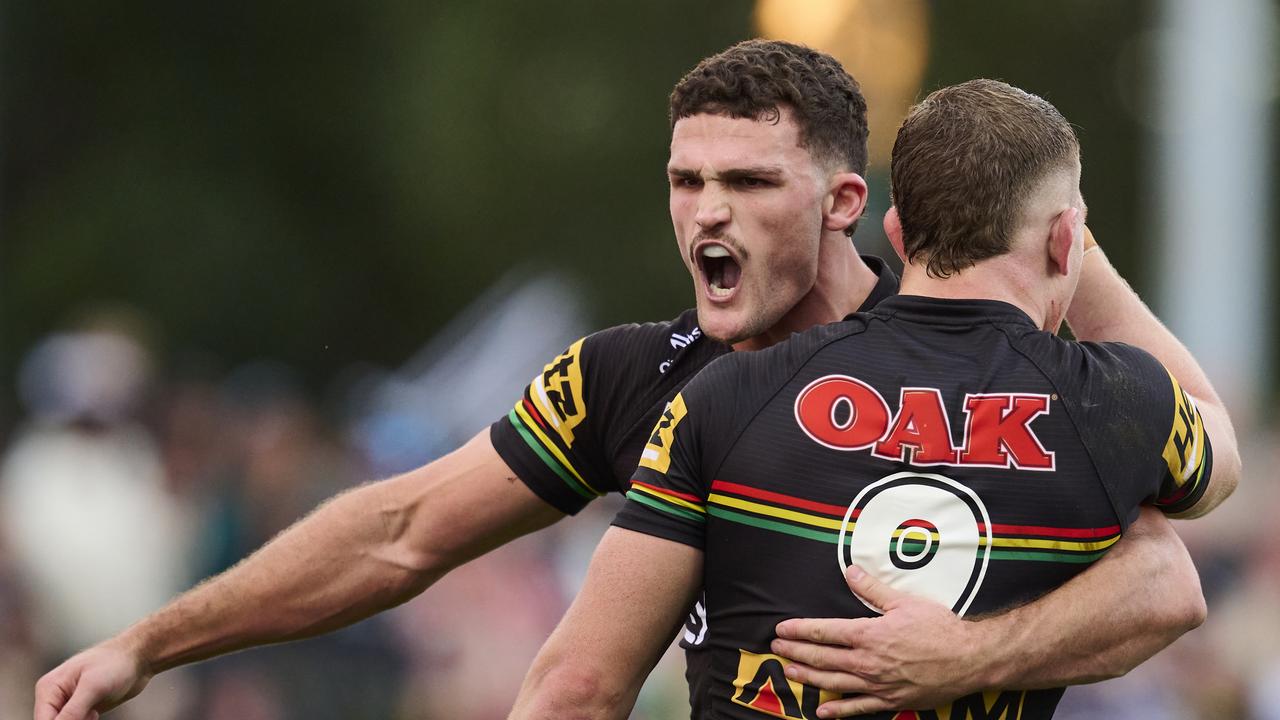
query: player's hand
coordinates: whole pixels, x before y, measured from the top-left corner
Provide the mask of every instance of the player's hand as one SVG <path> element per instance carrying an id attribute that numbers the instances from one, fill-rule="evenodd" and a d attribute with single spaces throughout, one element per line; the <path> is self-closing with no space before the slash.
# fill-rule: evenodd
<path id="1" fill-rule="evenodd" d="M 973 624 L 963 620 L 939 603 L 894 590 L 855 567 L 850 567 L 845 579 L 853 591 L 884 611 L 882 617 L 853 619 L 794 619 L 781 622 L 776 629 L 778 637 L 771 645 L 774 653 L 793 661 L 786 669 L 786 676 L 812 686 L 841 693 L 855 693 L 861 696 L 823 703 L 817 711 L 821 718 L 834 718 L 881 711 L 932 708 L 979 689 L 978 664 L 973 656 L 978 638 Z"/>
<path id="2" fill-rule="evenodd" d="M 35 686 L 34 720 L 97 720 L 99 715 L 135 696 L 143 690 L 151 676 L 136 653 L 110 641 L 78 653 L 41 678 Z"/>

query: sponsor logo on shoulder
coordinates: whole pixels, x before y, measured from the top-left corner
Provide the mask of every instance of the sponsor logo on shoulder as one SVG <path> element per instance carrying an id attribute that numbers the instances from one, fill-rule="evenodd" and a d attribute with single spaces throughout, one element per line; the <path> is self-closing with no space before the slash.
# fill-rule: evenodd
<path id="1" fill-rule="evenodd" d="M 669 342 L 672 348 L 678 350 L 685 348 L 693 344 L 702 337 L 700 327 L 696 326 L 687 334 L 683 334 L 678 332 L 673 332 L 669 339 Z M 665 374 L 670 368 L 674 361 L 674 358 L 669 358 L 658 365 L 658 370 L 660 374 Z"/>
<path id="2" fill-rule="evenodd" d="M 574 441 L 574 429 L 586 417 L 586 408 L 583 396 L 583 381 L 580 360 L 580 356 L 583 340 L 579 339 L 565 352 L 546 365 L 542 373 L 535 377 L 530 387 L 530 394 L 540 411 L 563 441 L 566 447 L 571 447 Z"/>
<path id="3" fill-rule="evenodd" d="M 1177 487 L 1182 487 L 1194 476 L 1201 471 L 1205 462 L 1205 431 L 1202 418 L 1193 400 L 1181 387 L 1177 381 L 1170 374 L 1175 400 L 1175 408 L 1171 431 L 1162 453 L 1174 482 Z"/>
<path id="4" fill-rule="evenodd" d="M 670 338 L 670 343 L 673 348 L 678 349 L 686 347 L 694 342 L 701 337 L 701 332 L 699 327 L 695 326 L 687 335 L 679 333 L 673 333 Z"/>
<path id="5" fill-rule="evenodd" d="M 682 395 L 678 393 L 667 405 L 658 422 L 651 437 L 642 452 L 639 465 L 666 474 L 670 464 L 670 452 L 676 427 L 688 412 Z"/>

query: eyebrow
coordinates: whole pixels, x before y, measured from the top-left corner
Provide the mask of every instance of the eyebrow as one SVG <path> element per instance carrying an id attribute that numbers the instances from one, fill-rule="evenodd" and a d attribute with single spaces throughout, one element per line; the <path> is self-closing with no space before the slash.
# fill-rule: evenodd
<path id="1" fill-rule="evenodd" d="M 779 178 L 785 173 L 782 167 L 771 165 L 763 165 L 729 169 L 722 172 L 714 179 L 730 182 L 748 177 L 771 178 Z M 697 170 L 677 167 L 668 167 L 667 174 L 672 177 L 691 179 L 702 179 L 701 172 Z"/>

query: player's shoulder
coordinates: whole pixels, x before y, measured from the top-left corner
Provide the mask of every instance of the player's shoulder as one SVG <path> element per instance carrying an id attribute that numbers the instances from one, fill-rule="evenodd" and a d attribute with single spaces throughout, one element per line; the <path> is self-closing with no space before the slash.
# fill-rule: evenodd
<path id="1" fill-rule="evenodd" d="M 800 371 L 810 359 L 824 348 L 843 339 L 859 333 L 866 328 L 867 319 L 859 315 L 853 315 L 843 321 L 816 326 L 803 332 L 793 334 L 787 339 L 761 350 L 728 353 L 711 361 L 694 381 L 702 385 L 734 389 L 740 394 L 757 395 L 771 395 Z"/>
<path id="2" fill-rule="evenodd" d="M 690 360 L 698 359 L 705 363 L 706 357 L 713 357 L 727 352 L 727 348 L 703 334 L 698 324 L 696 310 L 688 309 L 672 319 L 664 321 L 622 324 L 599 331 L 584 338 L 584 352 L 594 360 L 604 360 L 614 367 L 641 374 L 666 375 L 673 367 L 688 364 Z"/>
<path id="3" fill-rule="evenodd" d="M 1156 391 L 1168 384 L 1168 374 L 1161 363 L 1147 351 L 1135 346 L 1119 342 L 1085 342 L 1070 340 L 1043 331 L 1022 332 L 1011 339 L 1017 349 L 1059 385 L 1136 399 L 1146 392 Z"/>

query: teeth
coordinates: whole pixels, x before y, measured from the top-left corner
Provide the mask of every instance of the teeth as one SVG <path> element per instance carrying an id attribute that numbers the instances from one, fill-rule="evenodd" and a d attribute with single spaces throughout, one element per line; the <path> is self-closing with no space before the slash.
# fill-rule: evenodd
<path id="1" fill-rule="evenodd" d="M 708 245 L 701 249 L 703 257 L 716 258 L 729 257 L 730 253 L 723 246 L 715 245 Z"/>
<path id="2" fill-rule="evenodd" d="M 712 296 L 719 297 L 726 297 L 732 293 L 732 289 L 726 289 L 713 282 L 708 284 Z"/>

